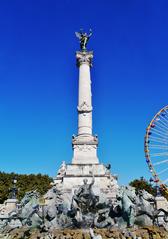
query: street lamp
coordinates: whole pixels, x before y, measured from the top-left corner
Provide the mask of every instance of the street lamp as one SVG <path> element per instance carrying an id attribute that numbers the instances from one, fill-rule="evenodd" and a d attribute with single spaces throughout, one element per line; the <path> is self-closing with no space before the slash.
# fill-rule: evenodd
<path id="1" fill-rule="evenodd" d="M 13 184 L 11 190 L 11 197 L 12 199 L 16 199 L 16 195 L 18 191 L 17 186 L 16 188 L 17 180 L 15 176 L 13 179 Z"/>

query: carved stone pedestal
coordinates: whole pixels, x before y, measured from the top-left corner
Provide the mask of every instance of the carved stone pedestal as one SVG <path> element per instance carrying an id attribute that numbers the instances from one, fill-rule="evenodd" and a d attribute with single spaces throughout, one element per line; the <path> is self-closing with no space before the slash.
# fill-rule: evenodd
<path id="1" fill-rule="evenodd" d="M 57 176 L 54 181 L 56 185 L 62 189 L 65 193 L 69 193 L 73 195 L 75 189 L 79 188 L 79 186 L 83 185 L 83 180 L 86 179 L 88 180 L 88 183 L 91 183 L 94 174 L 95 183 L 94 181 L 93 189 L 94 193 L 98 195 L 100 193 L 106 194 L 107 199 L 111 199 L 114 203 L 116 197 L 116 193 L 118 188 L 117 179 L 117 177 L 112 175 L 109 170 L 108 168 L 109 167 L 102 164 L 67 164 L 63 163 L 58 172 Z"/>

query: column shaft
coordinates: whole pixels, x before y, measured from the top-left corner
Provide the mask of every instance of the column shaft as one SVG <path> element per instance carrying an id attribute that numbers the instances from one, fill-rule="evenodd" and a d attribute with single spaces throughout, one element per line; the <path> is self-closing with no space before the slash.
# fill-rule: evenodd
<path id="1" fill-rule="evenodd" d="M 90 70 L 90 66 L 86 63 L 82 63 L 79 67 L 79 86 L 78 105 L 78 135 L 87 134 L 93 135 L 92 134 L 92 111 L 91 92 L 91 87 Z"/>

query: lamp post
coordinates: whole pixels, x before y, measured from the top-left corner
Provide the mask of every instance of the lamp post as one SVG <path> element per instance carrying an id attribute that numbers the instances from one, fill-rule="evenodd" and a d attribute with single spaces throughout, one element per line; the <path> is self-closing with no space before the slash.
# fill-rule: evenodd
<path id="1" fill-rule="evenodd" d="M 17 194 L 18 190 L 16 184 L 17 184 L 17 180 L 15 176 L 14 176 L 12 180 L 12 185 L 10 189 L 9 190 L 9 197 L 6 201 L 6 209 L 8 213 L 9 213 L 16 209 L 17 207 L 18 200 L 17 199 Z"/>
<path id="2" fill-rule="evenodd" d="M 15 176 L 13 179 L 13 184 L 11 190 L 11 199 L 16 199 L 16 195 L 18 191 L 17 186 L 16 188 L 17 180 Z"/>

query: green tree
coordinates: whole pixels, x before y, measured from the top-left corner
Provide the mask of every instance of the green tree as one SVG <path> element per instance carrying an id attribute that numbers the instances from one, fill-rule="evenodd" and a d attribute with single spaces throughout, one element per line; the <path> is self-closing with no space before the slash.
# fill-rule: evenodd
<path id="1" fill-rule="evenodd" d="M 53 180 L 48 175 L 36 174 L 38 175 L 32 174 L 29 175 L 23 174 L 8 173 L 0 172 L 0 203 L 2 203 L 8 198 L 10 193 L 10 189 L 12 188 L 13 179 L 15 178 L 17 179 L 17 183 L 16 185 L 18 189 L 17 197 L 19 200 L 24 197 L 25 192 L 33 190 L 36 190 L 42 195 L 47 192 L 47 190 L 51 187 L 50 184 Z"/>
<path id="2" fill-rule="evenodd" d="M 136 179 L 130 182 L 129 185 L 136 188 L 136 192 L 139 190 L 143 190 L 143 189 L 145 190 L 154 196 L 156 196 L 156 188 L 150 183 L 145 179 L 142 177 L 140 179 Z"/>
<path id="3" fill-rule="evenodd" d="M 136 179 L 130 182 L 129 185 L 135 187 L 136 189 L 136 193 L 139 189 L 143 189 L 145 190 L 154 196 L 156 196 L 157 192 L 156 187 L 157 186 L 153 185 L 146 180 L 145 178 L 141 177 L 140 179 Z M 160 194 L 166 198 L 168 201 L 168 190 L 167 192 L 164 188 L 163 190 L 163 187 L 160 187 L 159 192 L 160 190 Z"/>

